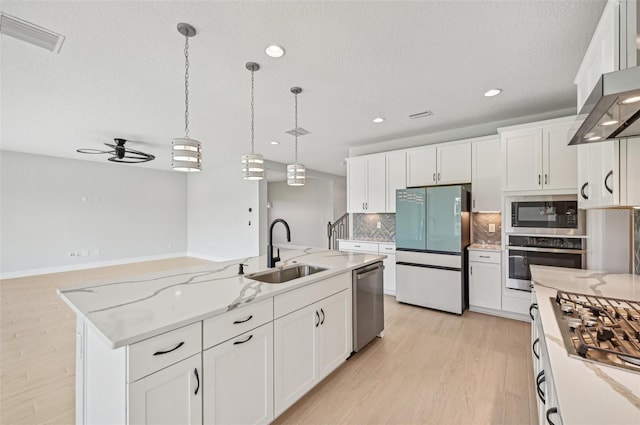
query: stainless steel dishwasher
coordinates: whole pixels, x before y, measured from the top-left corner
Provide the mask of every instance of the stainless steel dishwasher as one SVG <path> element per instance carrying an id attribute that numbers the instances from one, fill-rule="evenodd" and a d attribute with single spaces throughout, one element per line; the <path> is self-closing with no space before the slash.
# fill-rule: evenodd
<path id="1" fill-rule="evenodd" d="M 353 349 L 355 353 L 360 350 L 376 336 L 382 337 L 384 329 L 384 310 L 383 287 L 383 271 L 384 267 L 382 262 L 376 262 L 376 263 L 357 269 L 353 271 L 353 294 L 352 298 L 353 304 Z"/>

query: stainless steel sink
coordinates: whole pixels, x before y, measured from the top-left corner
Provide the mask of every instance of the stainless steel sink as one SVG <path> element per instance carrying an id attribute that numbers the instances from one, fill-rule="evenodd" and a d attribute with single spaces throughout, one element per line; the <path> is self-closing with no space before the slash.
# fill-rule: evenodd
<path id="1" fill-rule="evenodd" d="M 303 277 L 327 270 L 327 268 L 309 265 L 299 264 L 289 266 L 279 267 L 275 269 L 257 273 L 246 275 L 247 278 L 267 283 L 275 284 L 282 283 Z"/>

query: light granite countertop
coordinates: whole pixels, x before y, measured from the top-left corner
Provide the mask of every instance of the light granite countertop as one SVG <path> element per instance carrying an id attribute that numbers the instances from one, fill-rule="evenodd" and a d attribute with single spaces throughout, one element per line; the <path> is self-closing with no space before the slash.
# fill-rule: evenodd
<path id="1" fill-rule="evenodd" d="M 502 245 L 498 244 L 490 244 L 476 243 L 472 243 L 468 248 L 468 250 L 480 250 L 496 252 L 500 252 L 502 249 Z"/>
<path id="2" fill-rule="evenodd" d="M 57 290 L 58 294 L 74 312 L 96 330 L 110 347 L 115 348 L 131 344 L 156 335 L 211 317 L 256 301 L 271 297 L 385 259 L 384 255 L 353 252 L 332 251 L 314 248 L 309 248 L 302 250 L 281 251 L 278 267 L 296 263 L 320 266 L 328 270 L 280 284 L 269 284 L 250 279 L 246 276 L 266 269 L 266 256 L 262 256 L 181 268 L 168 271 L 135 275 L 125 280 L 109 281 L 99 281 Z M 245 269 L 246 275 L 238 275 L 238 263 L 249 264 Z"/>
<path id="3" fill-rule="evenodd" d="M 552 306 L 557 290 L 633 300 L 640 300 L 640 276 L 625 274 L 609 274 L 604 272 L 531 265 L 531 271 L 542 325 L 559 406 L 559 411 L 564 425 L 579 424 L 640 424 L 640 374 L 601 364 L 588 362 L 568 356 Z"/>

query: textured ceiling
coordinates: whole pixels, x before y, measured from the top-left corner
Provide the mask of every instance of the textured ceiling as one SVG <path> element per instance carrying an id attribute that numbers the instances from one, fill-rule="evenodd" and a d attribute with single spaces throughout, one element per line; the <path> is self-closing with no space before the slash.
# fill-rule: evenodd
<path id="1" fill-rule="evenodd" d="M 300 162 L 311 168 L 334 174 L 346 174 L 341 161 L 347 156 L 348 148 L 401 137 L 430 133 L 575 107 L 575 90 L 572 81 L 604 6 L 604 1 L 556 1 L 266 2 L 79 1 L 67 2 L 2 1 L 1 10 L 67 36 L 59 55 L 2 35 L 1 66 L 2 149 L 81 159 L 105 161 L 106 157 L 76 154 L 76 148 L 97 148 L 116 137 L 141 141 L 133 147 L 155 154 L 158 159 L 143 166 L 170 170 L 170 139 L 184 136 L 184 38 L 175 30 L 178 22 L 191 23 L 199 33 L 190 43 L 190 136 L 203 142 L 203 168 L 234 160 L 250 149 L 249 103 L 250 73 L 244 68 L 247 61 L 257 61 L 263 68 L 256 73 L 256 151 L 273 161 L 288 163 L 293 161 L 293 137 L 284 133 L 294 127 L 292 86 L 301 86 L 304 91 L 299 97 L 299 125 L 312 133 L 300 138 Z M 263 52 L 270 43 L 282 44 L 288 53 L 281 59 L 270 59 Z M 429 109 L 435 116 L 420 120 L 410 120 L 407 115 Z M 484 90 L 500 86 L 505 92 L 496 98 L 483 98 Z M 378 126 L 370 121 L 379 114 L 387 120 Z"/>

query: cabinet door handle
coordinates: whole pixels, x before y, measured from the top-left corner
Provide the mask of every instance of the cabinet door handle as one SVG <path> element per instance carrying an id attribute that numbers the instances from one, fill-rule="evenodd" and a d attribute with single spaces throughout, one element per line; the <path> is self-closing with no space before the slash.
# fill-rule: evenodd
<path id="1" fill-rule="evenodd" d="M 589 200 L 588 195 L 585 194 L 585 191 L 588 186 L 588 184 L 590 183 L 586 182 L 582 185 L 580 192 L 580 193 L 584 200 Z"/>
<path id="2" fill-rule="evenodd" d="M 544 177 L 544 184 L 547 185 L 548 183 L 548 174 L 545 174 Z"/>
<path id="3" fill-rule="evenodd" d="M 153 356 L 167 354 L 174 351 L 178 349 L 182 346 L 184 345 L 184 341 L 182 342 L 181 342 L 176 346 L 173 348 L 169 350 L 163 351 L 158 351 L 153 354 Z"/>
<path id="4" fill-rule="evenodd" d="M 317 320 L 315 326 L 316 327 L 318 327 L 320 323 L 320 317 L 318 311 L 316 310 L 315 312 Z"/>
<path id="5" fill-rule="evenodd" d="M 436 173 L 433 173 L 433 180 L 435 183 L 436 179 Z"/>
<path id="6" fill-rule="evenodd" d="M 546 418 L 549 425 L 555 425 L 553 421 L 550 419 L 550 415 L 553 414 L 557 414 L 557 407 L 553 407 L 546 410 Z"/>
<path id="7" fill-rule="evenodd" d="M 322 319 L 320 323 L 321 326 L 324 323 L 325 319 L 325 314 L 322 308 L 321 307 Z"/>
<path id="8" fill-rule="evenodd" d="M 437 173 L 437 180 L 440 181 L 441 179 L 441 174 L 439 173 Z"/>
<path id="9" fill-rule="evenodd" d="M 541 387 L 541 386 L 545 381 L 545 377 L 544 370 L 543 370 L 538 373 L 536 380 L 537 384 L 537 392 L 540 399 L 543 403 L 546 403 L 545 398 L 545 394 Z"/>
<path id="10" fill-rule="evenodd" d="M 473 208 L 477 207 L 476 206 L 476 201 L 474 198 L 473 203 Z"/>
<path id="11" fill-rule="evenodd" d="M 234 341 L 233 345 L 236 345 L 243 344 L 251 340 L 253 336 L 252 333 L 249 337 L 244 340 L 240 341 Z"/>
<path id="12" fill-rule="evenodd" d="M 613 189 L 608 186 L 607 182 L 609 178 L 613 176 L 613 170 L 612 170 L 608 172 L 604 180 L 604 185 L 608 192 L 612 194 L 613 194 Z"/>
<path id="13" fill-rule="evenodd" d="M 537 353 L 535 349 L 537 344 L 538 344 L 540 339 L 538 338 L 536 338 L 532 345 L 532 349 L 533 353 L 537 359 L 540 359 L 540 357 L 538 353 Z"/>
<path id="14" fill-rule="evenodd" d="M 197 395 L 200 387 L 200 381 L 199 377 L 198 370 L 197 368 L 194 369 L 194 373 L 197 383 L 197 385 L 195 390 L 194 395 Z"/>
<path id="15" fill-rule="evenodd" d="M 535 320 L 535 319 L 532 312 L 533 308 L 538 309 L 538 304 L 536 303 L 532 303 L 530 306 L 529 311 L 529 315 L 532 321 Z"/>
<path id="16" fill-rule="evenodd" d="M 541 176 L 542 175 L 538 174 L 538 185 L 541 185 Z"/>
<path id="17" fill-rule="evenodd" d="M 253 315 L 250 315 L 249 317 L 243 320 L 238 320 L 233 322 L 233 324 L 238 324 L 245 323 L 252 319 L 253 317 Z"/>

